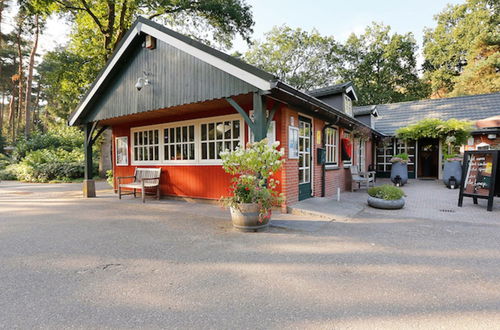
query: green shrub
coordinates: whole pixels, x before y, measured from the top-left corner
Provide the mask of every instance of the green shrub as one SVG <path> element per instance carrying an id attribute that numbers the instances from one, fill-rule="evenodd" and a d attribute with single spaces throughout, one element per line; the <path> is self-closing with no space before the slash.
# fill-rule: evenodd
<path id="1" fill-rule="evenodd" d="M 11 160 L 7 155 L 3 154 L 0 153 L 0 170 L 2 170 L 6 168 L 7 166 L 11 164 Z"/>
<path id="2" fill-rule="evenodd" d="M 387 200 L 397 200 L 403 197 L 404 196 L 404 192 L 399 188 L 391 185 L 385 184 L 387 185 L 383 185 L 376 187 L 372 187 L 368 189 L 368 194 L 373 197 L 382 199 Z"/>
<path id="3" fill-rule="evenodd" d="M 113 172 L 112 170 L 108 170 L 107 172 L 106 170 L 106 175 L 108 184 L 112 187 L 114 187 L 114 179 Z"/>
<path id="4" fill-rule="evenodd" d="M 1 169 L 0 172 L 0 180 L 17 180 L 17 177 L 14 169 L 14 165 L 10 165 L 5 168 L 6 169 Z"/>

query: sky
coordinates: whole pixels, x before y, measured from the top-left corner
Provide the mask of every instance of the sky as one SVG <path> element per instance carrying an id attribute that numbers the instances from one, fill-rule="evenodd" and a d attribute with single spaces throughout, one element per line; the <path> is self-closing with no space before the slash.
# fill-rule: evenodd
<path id="1" fill-rule="evenodd" d="M 462 3 L 466 0 L 361 0 L 351 1 L 329 0 L 246 0 L 251 5 L 255 23 L 253 38 L 259 40 L 263 40 L 265 32 L 269 31 L 273 26 L 286 24 L 293 28 L 300 28 L 309 31 L 315 27 L 321 34 L 332 36 L 338 41 L 344 42 L 351 33 L 361 34 L 366 26 L 373 22 L 381 22 L 392 27 L 393 32 L 403 33 L 412 32 L 421 48 L 424 27 L 435 27 L 433 17 L 444 9 L 447 4 Z M 47 29 L 40 41 L 40 49 L 42 53 L 66 42 L 69 31 L 69 27 L 56 17 L 48 22 Z M 247 48 L 246 44 L 241 38 L 237 38 L 232 49 L 229 53 L 236 51 L 244 52 Z M 421 55 L 418 62 L 422 60 Z"/>

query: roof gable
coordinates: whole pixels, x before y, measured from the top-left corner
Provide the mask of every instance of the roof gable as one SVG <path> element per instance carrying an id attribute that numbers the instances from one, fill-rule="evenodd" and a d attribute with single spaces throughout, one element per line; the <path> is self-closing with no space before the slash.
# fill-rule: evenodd
<path id="1" fill-rule="evenodd" d="M 144 18 L 139 18 L 125 36 L 108 62 L 94 82 L 69 120 L 70 125 L 108 118 L 118 111 L 123 115 L 212 99 L 230 96 L 257 90 L 269 90 L 275 86 L 276 78 L 272 75 L 201 43 Z M 196 86 L 192 86 L 175 97 L 163 88 L 168 87 L 167 78 L 177 81 L 177 86 L 194 82 Z M 143 76 L 143 72 L 148 70 L 152 70 L 151 85 L 145 88 L 138 94 L 136 90 L 131 90 L 139 77 Z M 140 47 L 146 33 L 157 38 L 157 49 L 151 51 Z M 117 105 L 116 100 L 123 101 L 121 96 L 126 96 L 126 103 L 121 103 L 122 109 L 114 109 L 110 106 Z M 210 84 L 199 89 L 199 82 Z M 143 97 L 147 92 L 151 95 Z M 222 90 L 216 91 L 219 86 Z"/>

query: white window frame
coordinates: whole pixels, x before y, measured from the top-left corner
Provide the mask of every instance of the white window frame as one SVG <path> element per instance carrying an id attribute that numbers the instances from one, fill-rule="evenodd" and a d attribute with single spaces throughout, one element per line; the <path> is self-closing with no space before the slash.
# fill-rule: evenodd
<path id="1" fill-rule="evenodd" d="M 198 154 L 198 158 L 200 163 L 211 163 L 215 162 L 218 164 L 222 164 L 222 159 L 202 159 L 202 143 L 214 143 L 215 152 L 217 152 L 217 142 L 225 143 L 227 138 L 224 137 L 224 133 L 222 133 L 222 139 L 217 139 L 216 135 L 214 140 L 201 140 L 201 126 L 204 124 L 208 125 L 210 124 L 214 124 L 216 129 L 217 122 L 222 122 L 223 125 L 225 121 L 229 121 L 231 126 L 232 126 L 233 121 L 239 121 L 240 133 L 239 137 L 239 146 L 244 146 L 244 129 L 244 124 L 240 116 L 235 117 L 237 118 L 231 119 L 224 117 L 218 117 L 211 120 L 205 120 L 199 123 L 198 128 L 198 147 L 199 145 Z M 238 141 L 237 139 L 229 138 L 231 139 L 227 139 L 231 142 L 231 146 L 234 141 Z M 225 150 L 223 145 L 223 151 Z"/>
<path id="2" fill-rule="evenodd" d="M 357 140 L 359 145 L 358 148 L 358 156 L 357 163 L 359 171 L 363 172 L 364 171 L 366 170 L 366 140 L 365 140 L 361 138 Z"/>
<path id="3" fill-rule="evenodd" d="M 344 109 L 345 113 L 352 117 L 353 116 L 352 107 L 352 101 L 350 97 L 345 94 L 344 95 Z"/>
<path id="4" fill-rule="evenodd" d="M 352 166 L 353 162 L 353 158 L 355 157 L 354 150 L 354 146 L 355 142 L 353 138 L 352 133 L 351 131 L 344 130 L 343 135 L 343 137 L 339 139 L 341 145 L 341 139 L 344 138 L 348 138 L 351 143 L 351 156 L 350 160 L 346 160 L 342 159 L 342 163 L 345 167 L 349 167 Z M 343 148 L 342 144 L 339 148 Z"/>
<path id="5" fill-rule="evenodd" d="M 223 160 L 201 160 L 201 124 L 222 121 L 230 121 L 239 120 L 240 124 L 240 137 L 239 142 L 241 146 L 244 146 L 244 138 L 245 127 L 243 118 L 238 114 L 234 114 L 232 115 L 216 116 L 197 119 L 172 122 L 146 126 L 134 127 L 130 128 L 131 144 L 131 160 L 130 164 L 133 166 L 150 165 L 160 166 L 175 165 L 221 165 Z M 186 126 L 195 125 L 195 160 L 164 160 L 164 129 L 168 128 Z M 135 147 L 133 137 L 134 132 L 149 130 L 158 128 L 159 132 L 159 161 L 135 161 Z"/>
<path id="6" fill-rule="evenodd" d="M 333 166 L 338 166 L 339 152 L 339 128 L 335 126 L 331 126 L 333 127 L 327 127 L 325 130 L 325 145 L 326 161 L 326 165 Z M 329 129 L 334 131 L 334 134 L 330 137 L 329 137 L 327 132 Z M 330 159 L 329 155 L 331 155 L 334 159 Z M 332 150 L 329 149 L 334 149 Z"/>
<path id="7" fill-rule="evenodd" d="M 142 129 L 138 129 L 133 131 L 131 129 L 130 137 L 131 135 L 131 149 L 132 147 L 131 154 L 131 163 L 132 165 L 137 164 L 144 165 L 151 164 L 155 164 L 159 162 L 162 158 L 161 157 L 161 138 L 162 140 L 161 131 L 155 126 L 151 126 L 147 127 L 143 127 Z M 156 147 L 154 146 L 158 146 L 159 150 L 158 151 L 158 156 L 159 160 L 158 161 L 154 160 L 145 160 L 147 161 L 141 160 L 135 160 L 135 151 L 136 147 Z M 137 145 L 135 144 L 134 133 L 143 133 L 149 131 L 156 131 L 154 130 L 158 130 L 158 144 L 153 143 L 153 144 L 149 143 L 146 145 Z"/>
<path id="8" fill-rule="evenodd" d="M 121 136 L 119 137 L 115 137 L 115 165 L 118 166 L 129 166 L 128 152 L 129 150 L 128 140 L 128 136 Z M 123 159 L 124 161 L 120 163 L 119 160 L 119 149 L 120 151 L 119 144 L 121 140 L 125 149 L 125 154 L 123 155 Z"/>

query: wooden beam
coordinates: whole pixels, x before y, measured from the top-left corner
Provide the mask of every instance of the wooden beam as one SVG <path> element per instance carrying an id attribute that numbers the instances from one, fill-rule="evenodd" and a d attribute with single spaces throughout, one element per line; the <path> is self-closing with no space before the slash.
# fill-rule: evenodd
<path id="1" fill-rule="evenodd" d="M 267 129 L 269 128 L 270 124 L 273 119 L 274 116 L 276 112 L 279 107 L 280 102 L 275 101 L 275 102 L 271 111 L 268 118 L 267 119 Z"/>
<path id="2" fill-rule="evenodd" d="M 93 131 L 95 128 L 95 124 L 89 123 L 88 123 L 84 125 L 84 132 L 85 136 L 84 145 L 84 154 L 85 160 L 84 179 L 87 180 L 91 180 L 92 178 L 93 169 L 92 156 L 92 144 L 93 146 L 92 135 Z"/>
<path id="3" fill-rule="evenodd" d="M 263 100 L 263 96 L 258 93 L 253 93 L 253 100 L 254 122 L 254 127 L 253 131 L 256 142 L 266 138 L 267 134 L 267 125 L 268 120 L 266 115 L 266 111 Z"/>
<path id="4" fill-rule="evenodd" d="M 227 102 L 243 117 L 245 121 L 252 131 L 254 130 L 254 123 L 250 118 L 247 113 L 243 110 L 235 100 L 229 97 L 225 99 L 227 100 Z"/>
<path id="5" fill-rule="evenodd" d="M 92 139 L 92 145 L 94 144 L 99 137 L 109 126 L 102 126 L 97 132 Z"/>

